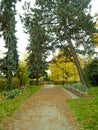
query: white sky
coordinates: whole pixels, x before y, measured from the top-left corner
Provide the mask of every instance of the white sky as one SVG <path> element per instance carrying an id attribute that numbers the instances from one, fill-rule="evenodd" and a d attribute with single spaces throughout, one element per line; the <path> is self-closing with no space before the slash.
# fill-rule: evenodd
<path id="1" fill-rule="evenodd" d="M 19 14 L 22 14 L 23 13 L 22 6 L 23 5 L 25 1 L 30 1 L 32 3 L 32 7 L 34 5 L 35 1 L 36 0 L 22 0 L 22 2 L 18 2 L 16 8 L 18 12 L 16 13 L 18 13 L 16 17 L 16 19 L 18 22 L 16 28 L 17 32 L 16 35 L 17 33 L 18 43 L 18 50 L 20 57 L 21 60 L 22 58 L 22 56 L 24 53 L 28 43 L 28 39 L 27 41 L 28 37 L 28 35 L 24 33 L 23 32 L 23 28 L 19 18 Z M 98 13 L 98 0 L 92 0 L 91 4 L 92 6 L 92 10 L 91 14 L 94 15 L 96 13 Z M 2 46 L 0 43 L 0 49 L 1 50 L 5 51 L 3 47 L 5 45 Z M 4 42 L 3 41 L 0 37 L 0 42 Z M 0 51 L 0 55 L 1 55 L 1 51 Z"/>
<path id="2" fill-rule="evenodd" d="M 18 42 L 18 49 L 20 57 L 21 60 L 22 58 L 22 57 L 25 52 L 26 46 L 27 48 L 28 40 L 28 34 L 25 34 L 23 31 L 23 27 L 20 20 L 19 15 L 20 14 L 22 14 L 23 13 L 22 6 L 23 5 L 25 1 L 30 1 L 32 4 L 32 8 L 35 2 L 35 0 L 22 0 L 22 2 L 18 2 L 16 8 L 18 12 L 16 19 L 16 21 L 18 21 L 16 28 L 18 32 L 17 33 L 17 38 L 19 39 Z"/>

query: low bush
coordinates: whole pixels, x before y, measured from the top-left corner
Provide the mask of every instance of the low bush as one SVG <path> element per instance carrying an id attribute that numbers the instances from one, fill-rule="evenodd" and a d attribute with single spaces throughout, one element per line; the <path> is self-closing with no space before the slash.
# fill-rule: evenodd
<path id="1" fill-rule="evenodd" d="M 32 85 L 36 85 L 36 80 L 32 79 L 29 79 L 29 84 Z"/>
<path id="2" fill-rule="evenodd" d="M 20 65 L 17 72 L 17 76 L 20 82 L 20 86 L 28 86 L 29 78 L 29 74 L 27 66 L 24 66 Z"/>
<path id="3" fill-rule="evenodd" d="M 57 80 L 59 81 L 54 81 L 54 84 L 58 85 L 59 84 L 71 84 L 71 85 L 75 82 L 73 81 L 67 81 Z"/>
<path id="4" fill-rule="evenodd" d="M 22 95 L 22 91 L 19 89 L 14 89 L 11 91 L 5 91 L 1 93 L 1 97 L 5 98 L 6 99 L 12 99 L 20 95 L 21 93 Z"/>
<path id="5" fill-rule="evenodd" d="M 68 82 L 63 86 L 66 88 L 72 88 L 77 89 L 81 89 L 82 85 L 83 86 L 81 82 L 79 81 L 77 82 Z"/>
<path id="6" fill-rule="evenodd" d="M 85 66 L 84 71 L 84 75 L 87 82 L 89 86 L 98 86 L 98 58 L 95 58 L 91 63 Z"/>
<path id="7" fill-rule="evenodd" d="M 78 89 L 79 89 L 83 86 L 81 82 L 75 82 L 77 83 L 73 83 L 72 87 Z"/>
<path id="8" fill-rule="evenodd" d="M 8 78 L 1 78 L 0 81 L 0 92 L 5 91 L 3 90 L 7 90 L 7 84 L 8 86 L 7 79 Z M 18 78 L 13 78 L 12 83 L 13 90 L 14 89 L 21 87 L 20 86 L 20 82 Z"/>
<path id="9" fill-rule="evenodd" d="M 20 83 L 19 79 L 15 77 L 15 79 L 14 77 L 12 83 L 13 89 L 19 88 L 20 87 Z"/>
<path id="10" fill-rule="evenodd" d="M 5 78 L 1 78 L 0 81 L 0 92 L 7 89 L 7 79 Z"/>

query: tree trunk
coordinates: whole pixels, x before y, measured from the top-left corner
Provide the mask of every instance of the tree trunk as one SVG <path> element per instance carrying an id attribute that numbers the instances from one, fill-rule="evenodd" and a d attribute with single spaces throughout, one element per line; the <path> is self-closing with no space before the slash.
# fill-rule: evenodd
<path id="1" fill-rule="evenodd" d="M 39 85 L 39 76 L 37 71 L 36 80 L 36 85 Z"/>
<path id="2" fill-rule="evenodd" d="M 11 48 L 10 45 L 11 47 L 10 42 L 10 38 L 8 36 L 7 40 L 8 48 L 7 61 L 7 74 L 8 86 L 8 90 L 12 90 L 12 76 L 13 78 L 12 73 L 11 68 L 12 70 L 11 65 L 11 61 L 10 60 L 11 54 L 10 50 L 11 52 Z"/>
<path id="3" fill-rule="evenodd" d="M 9 91 L 12 90 L 12 74 L 10 70 L 8 68 L 8 89 Z"/>
<path id="4" fill-rule="evenodd" d="M 87 89 L 88 87 L 84 78 L 82 70 L 77 56 L 75 50 L 71 41 L 72 40 L 68 40 L 69 46 L 71 51 L 74 58 L 75 63 L 79 74 L 79 76 L 84 88 Z"/>

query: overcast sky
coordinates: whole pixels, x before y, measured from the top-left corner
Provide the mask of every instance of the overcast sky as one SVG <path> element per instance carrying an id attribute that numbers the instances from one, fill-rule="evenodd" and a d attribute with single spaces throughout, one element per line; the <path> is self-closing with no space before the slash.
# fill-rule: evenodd
<path id="1" fill-rule="evenodd" d="M 22 0 L 22 2 L 18 2 L 16 8 L 18 12 L 17 17 L 16 15 L 16 19 L 18 22 L 16 28 L 17 32 L 18 44 L 18 50 L 20 57 L 21 60 L 22 58 L 22 56 L 25 51 L 26 47 L 28 43 L 28 39 L 27 41 L 28 37 L 28 35 L 24 33 L 23 32 L 23 28 L 19 18 L 19 14 L 22 14 L 23 13 L 22 6 L 25 1 L 31 1 L 32 5 L 33 6 L 35 2 L 35 0 Z M 91 4 L 92 6 L 92 10 L 91 14 L 94 15 L 96 13 L 98 13 L 98 0 L 92 0 Z M 0 50 L 4 50 L 4 49 L 1 45 L 0 43 L 0 45 Z M 2 41 L 1 37 L 0 39 L 0 42 Z"/>
<path id="2" fill-rule="evenodd" d="M 19 15 L 20 14 L 22 14 L 23 13 L 22 6 L 23 5 L 25 1 L 30 1 L 32 4 L 32 8 L 34 6 L 35 0 L 22 0 L 22 2 L 18 2 L 16 8 L 18 12 L 17 17 L 16 15 L 16 19 L 18 22 L 16 28 L 18 32 L 17 33 L 17 38 L 19 39 L 18 42 L 18 49 L 20 57 L 21 60 L 22 58 L 22 56 L 24 53 L 28 43 L 28 35 L 24 33 L 23 32 L 23 27 L 20 20 Z"/>

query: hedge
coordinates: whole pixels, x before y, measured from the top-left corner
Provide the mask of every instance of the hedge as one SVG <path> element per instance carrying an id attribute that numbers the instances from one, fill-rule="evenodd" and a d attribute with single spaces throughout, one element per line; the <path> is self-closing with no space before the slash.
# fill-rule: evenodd
<path id="1" fill-rule="evenodd" d="M 7 89 L 7 79 L 3 78 L 1 78 L 0 81 L 0 92 Z"/>
<path id="2" fill-rule="evenodd" d="M 0 78 L 0 92 L 6 90 L 7 90 L 7 84 L 8 86 L 7 79 L 5 78 Z M 20 87 L 20 82 L 18 78 L 13 78 L 12 83 L 13 89 L 15 89 Z"/>

